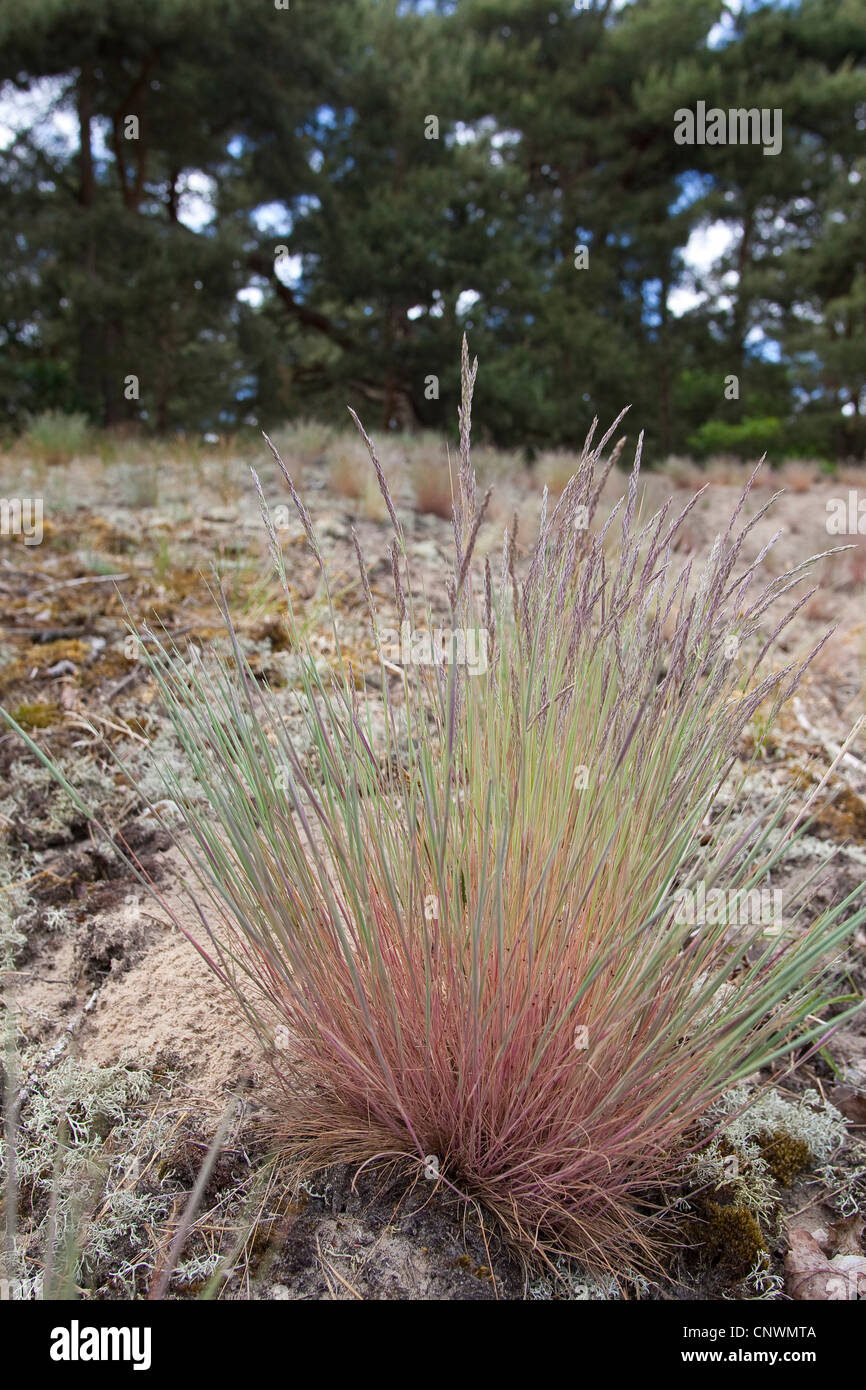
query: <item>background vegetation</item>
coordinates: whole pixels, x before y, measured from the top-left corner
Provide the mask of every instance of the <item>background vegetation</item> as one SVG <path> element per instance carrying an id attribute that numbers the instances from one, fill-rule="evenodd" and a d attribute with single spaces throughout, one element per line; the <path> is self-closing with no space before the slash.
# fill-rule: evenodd
<path id="1" fill-rule="evenodd" d="M 478 432 L 500 445 L 575 445 L 595 414 L 611 419 L 626 400 L 648 430 L 648 454 L 763 450 L 829 459 L 862 456 L 866 434 L 866 224 L 863 181 L 866 120 L 866 9 L 862 0 L 727 5 L 708 0 L 294 0 L 287 10 L 261 0 L 42 0 L 38 5 L 2 0 L 0 14 L 0 334 L 0 415 L 11 432 L 46 410 L 83 413 L 91 422 L 156 430 L 216 430 L 301 416 L 335 419 L 351 401 L 372 425 L 451 429 L 458 395 L 456 347 L 465 328 L 487 368 L 475 404 Z M 768 158 L 759 146 L 677 145 L 673 112 L 697 103 L 783 110 L 783 150 Z M 710 256 L 695 256 L 696 237 L 710 228 Z M 725 399 L 725 377 L 739 377 L 739 399 Z M 588 248 L 588 269 L 575 269 L 574 246 Z M 138 378 L 138 398 L 127 399 L 129 375 Z"/>

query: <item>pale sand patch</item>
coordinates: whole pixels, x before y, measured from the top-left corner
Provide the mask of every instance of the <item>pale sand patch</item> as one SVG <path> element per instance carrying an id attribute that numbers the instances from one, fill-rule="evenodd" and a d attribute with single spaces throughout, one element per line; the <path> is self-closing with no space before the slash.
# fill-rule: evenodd
<path id="1" fill-rule="evenodd" d="M 151 922 L 152 944 L 144 957 L 117 980 L 108 977 L 78 1036 L 80 1055 L 84 1061 L 106 1066 L 128 1058 L 147 1065 L 164 1049 L 177 1054 L 184 1067 L 188 1067 L 188 1082 L 198 1091 L 212 1095 L 260 1068 L 260 1052 L 244 1020 L 240 1020 L 228 994 L 196 949 L 175 926 Z"/>

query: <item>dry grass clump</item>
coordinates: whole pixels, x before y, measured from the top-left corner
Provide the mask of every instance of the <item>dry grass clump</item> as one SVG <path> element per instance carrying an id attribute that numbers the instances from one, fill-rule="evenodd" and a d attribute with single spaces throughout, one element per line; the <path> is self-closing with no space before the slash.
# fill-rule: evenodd
<path id="1" fill-rule="evenodd" d="M 665 1243 L 667 1193 L 679 1187 L 683 1152 L 700 1117 L 741 1078 L 828 1031 L 833 961 L 866 910 L 848 917 L 851 899 L 816 918 L 787 904 L 782 935 L 723 921 L 683 924 L 678 902 L 698 882 L 746 892 L 762 883 L 784 849 L 782 801 L 743 835 L 723 808 L 708 842 L 704 820 L 734 762 L 740 735 L 759 708 L 772 714 L 798 685 L 804 663 L 764 670 L 761 659 L 788 619 L 765 624 L 768 609 L 800 586 L 809 562 L 753 592 L 757 563 L 737 569 L 743 542 L 766 508 L 741 523 L 748 487 L 705 563 L 671 577 L 673 546 L 695 500 L 676 516 L 669 498 L 645 524 L 636 524 L 641 440 L 626 494 L 601 526 L 597 506 L 623 441 L 605 453 L 620 420 L 596 443 L 595 426 L 555 507 L 542 500 L 537 535 L 521 575 L 513 530 L 493 563 L 476 553 L 490 494 L 480 495 L 470 455 L 470 418 L 475 372 L 465 345 L 448 612 L 432 613 L 415 580 L 400 520 L 375 447 L 361 430 L 392 531 L 395 618 L 377 609 L 361 549 L 357 558 L 377 660 L 362 672 L 344 655 L 326 568 L 309 514 L 275 449 L 330 604 L 337 666 L 323 675 L 294 611 L 281 550 L 260 490 L 302 685 L 291 729 L 276 698 L 251 674 L 223 599 L 231 662 L 151 644 L 145 650 L 200 795 L 168 773 L 165 791 L 184 813 L 176 848 L 185 857 L 202 931 L 199 946 L 273 1056 L 280 1089 L 274 1130 L 301 1170 L 388 1156 L 486 1206 L 524 1247 L 610 1271 L 652 1263 Z"/>
<path id="2" fill-rule="evenodd" d="M 145 459 L 137 462 L 122 463 L 115 466 L 112 471 L 113 484 L 119 499 L 124 505 L 135 508 L 155 508 L 160 502 L 160 470 L 158 464 L 152 459 Z"/>
<path id="3" fill-rule="evenodd" d="M 820 464 L 808 460 L 792 459 L 784 462 L 778 472 L 777 477 L 781 485 L 795 493 L 800 494 L 810 491 L 821 478 Z"/>
<path id="4" fill-rule="evenodd" d="M 362 443 L 356 436 L 340 435 L 329 445 L 326 456 L 328 481 L 329 488 L 340 497 L 358 504 L 356 510 L 368 520 L 383 520 L 387 514 L 374 479 L 370 474 L 369 461 Z"/>
<path id="5" fill-rule="evenodd" d="M 362 442 L 350 436 L 341 436 L 329 446 L 327 454 L 328 478 L 330 487 L 341 496 L 357 500 L 364 496 L 368 484 L 369 465 Z"/>
<path id="6" fill-rule="evenodd" d="M 726 486 L 742 487 L 751 472 L 750 468 L 737 457 L 728 455 L 715 455 L 710 457 L 703 469 L 705 481 L 715 485 Z M 762 481 L 762 475 L 760 473 L 756 482 L 760 487 Z M 763 477 L 765 481 L 769 470 L 765 470 Z M 765 486 L 773 485 L 763 482 Z"/>
<path id="7" fill-rule="evenodd" d="M 438 446 L 417 447 L 410 452 L 408 463 L 408 473 L 413 492 L 415 507 L 418 512 L 448 520 L 452 518 L 454 483 L 452 462 L 445 444 L 440 440 Z"/>
<path id="8" fill-rule="evenodd" d="M 579 468 L 580 460 L 578 455 L 566 450 L 548 450 L 540 453 L 535 460 L 534 473 L 541 485 L 546 487 L 551 495 L 557 497 L 561 495 L 570 480 Z"/>
<path id="9" fill-rule="evenodd" d="M 473 469 L 479 483 L 485 486 L 507 479 L 513 479 L 526 475 L 526 463 L 521 451 L 500 449 L 488 444 L 483 444 L 473 450 Z"/>
<path id="10" fill-rule="evenodd" d="M 82 452 L 86 446 L 89 434 L 89 423 L 86 416 L 80 413 L 68 413 L 57 410 L 48 410 L 32 418 L 18 445 L 18 451 L 39 464 L 50 466 L 68 462 Z"/>
<path id="11" fill-rule="evenodd" d="M 703 486 L 707 480 L 703 471 L 693 460 L 672 455 L 665 462 L 661 471 L 675 487 L 697 491 Z"/>
<path id="12" fill-rule="evenodd" d="M 300 478 L 306 468 L 323 460 L 334 438 L 335 431 L 331 426 L 312 419 L 299 419 L 286 425 L 274 435 L 274 440 L 282 456 L 290 460 L 296 475 Z"/>

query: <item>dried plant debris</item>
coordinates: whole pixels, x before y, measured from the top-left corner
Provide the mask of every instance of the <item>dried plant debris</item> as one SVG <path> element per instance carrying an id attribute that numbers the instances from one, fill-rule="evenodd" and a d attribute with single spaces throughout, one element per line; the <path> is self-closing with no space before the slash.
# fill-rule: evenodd
<path id="1" fill-rule="evenodd" d="M 825 1247 L 831 1244 L 825 1239 L 822 1243 L 809 1231 L 796 1227 L 789 1231 L 789 1247 L 785 1262 L 786 1284 L 790 1297 L 796 1300 L 848 1301 L 866 1298 L 866 1257 L 860 1248 L 836 1253 Z"/>

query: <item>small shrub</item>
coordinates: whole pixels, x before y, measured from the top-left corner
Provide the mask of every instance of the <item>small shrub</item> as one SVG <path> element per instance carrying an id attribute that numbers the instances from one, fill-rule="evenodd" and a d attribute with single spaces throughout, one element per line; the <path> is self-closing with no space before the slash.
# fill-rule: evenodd
<path id="1" fill-rule="evenodd" d="M 282 455 L 290 460 L 300 477 L 306 467 L 319 462 L 324 458 L 335 433 L 333 427 L 315 420 L 299 419 L 284 426 L 274 437 L 275 442 Z"/>
<path id="2" fill-rule="evenodd" d="M 369 473 L 369 463 L 360 440 L 350 437 L 341 437 L 329 448 L 327 456 L 329 485 L 332 489 L 341 496 L 357 500 L 363 497 L 367 488 Z"/>
<path id="3" fill-rule="evenodd" d="M 689 447 L 700 457 L 704 458 L 715 453 L 731 453 L 743 460 L 757 458 L 778 448 L 783 438 L 783 423 L 775 417 L 752 418 L 747 417 L 737 423 L 713 419 L 705 422 L 688 440 Z"/>
<path id="4" fill-rule="evenodd" d="M 705 481 L 717 486 L 732 486 L 741 488 L 749 472 L 741 459 L 731 454 L 718 453 L 709 458 L 703 469 Z M 772 470 L 766 466 L 759 471 L 755 486 L 775 486 Z"/>
<path id="5" fill-rule="evenodd" d="M 542 485 L 547 487 L 552 496 L 559 497 L 579 467 L 580 458 L 572 452 L 564 450 L 548 450 L 539 454 L 535 461 L 534 474 Z"/>
<path id="6" fill-rule="evenodd" d="M 703 486 L 706 480 L 703 472 L 691 459 L 674 456 L 669 456 L 663 464 L 662 471 L 675 487 L 697 491 Z"/>
<path id="7" fill-rule="evenodd" d="M 358 504 L 355 510 L 367 519 L 380 521 L 386 519 L 387 515 L 382 498 L 369 467 L 369 460 L 360 440 L 351 436 L 340 436 L 329 448 L 327 456 L 329 487 L 339 496 Z"/>
<path id="8" fill-rule="evenodd" d="M 151 458 L 135 462 L 127 462 L 117 466 L 112 476 L 111 488 L 118 501 L 133 508 L 143 508 L 156 507 L 159 502 L 159 470 L 157 465 Z"/>
<path id="9" fill-rule="evenodd" d="M 800 494 L 810 491 L 818 481 L 821 475 L 821 469 L 820 464 L 810 462 L 806 460 L 789 460 L 784 463 L 779 471 L 779 482 L 786 488 L 796 494 Z"/>
<path id="10" fill-rule="evenodd" d="M 49 410 L 41 413 L 31 420 L 21 442 L 27 453 L 36 460 L 47 465 L 53 465 L 69 461 L 80 453 L 86 442 L 89 428 L 87 417 L 82 414 Z"/>
<path id="11" fill-rule="evenodd" d="M 433 515 L 446 520 L 451 520 L 453 507 L 453 490 L 452 467 L 444 449 L 440 446 L 438 454 L 432 451 L 423 457 L 414 456 L 410 461 L 409 474 L 414 494 L 416 510 L 423 514 Z"/>

